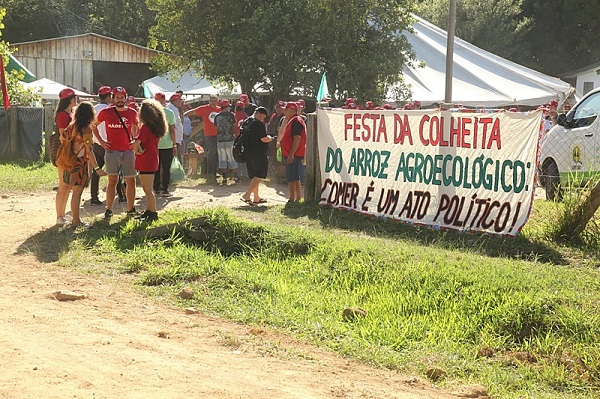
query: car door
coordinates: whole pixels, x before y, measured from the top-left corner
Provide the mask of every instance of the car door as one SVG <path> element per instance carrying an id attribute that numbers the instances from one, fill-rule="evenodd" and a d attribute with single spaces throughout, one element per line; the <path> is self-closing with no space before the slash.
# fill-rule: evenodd
<path id="1" fill-rule="evenodd" d="M 600 122 L 597 117 L 600 112 L 600 91 L 592 93 L 576 105 L 567 116 L 564 126 L 566 135 L 570 138 L 569 154 L 571 155 L 569 171 L 574 173 L 577 177 L 585 178 L 600 171 Z"/>

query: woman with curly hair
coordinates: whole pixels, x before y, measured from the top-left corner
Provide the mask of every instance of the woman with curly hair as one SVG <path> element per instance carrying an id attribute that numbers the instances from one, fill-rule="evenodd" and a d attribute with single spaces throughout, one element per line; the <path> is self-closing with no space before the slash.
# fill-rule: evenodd
<path id="1" fill-rule="evenodd" d="M 159 156 L 158 145 L 160 138 L 164 136 L 167 131 L 167 122 L 163 107 L 157 100 L 147 99 L 141 103 L 141 107 L 139 113 L 139 118 L 142 125 L 138 135 L 135 140 L 133 147 L 136 156 L 135 165 L 136 169 L 139 173 L 142 188 L 146 196 L 146 211 L 137 218 L 145 221 L 152 222 L 158 219 L 156 204 L 156 198 L 153 189 L 154 176 L 159 166 Z"/>
<path id="2" fill-rule="evenodd" d="M 101 176 L 106 175 L 98 166 L 92 148 L 92 127 L 96 121 L 96 116 L 94 108 L 90 102 L 84 101 L 77 106 L 72 122 L 61 132 L 61 141 L 72 140 L 72 152 L 78 156 L 74 166 L 65 169 L 59 168 L 59 186 L 58 191 L 66 193 L 65 204 L 69 193 L 72 189 L 71 204 L 72 225 L 75 227 L 81 225 L 88 226 L 81 221 L 79 212 L 82 193 L 89 179 L 89 164 Z"/>

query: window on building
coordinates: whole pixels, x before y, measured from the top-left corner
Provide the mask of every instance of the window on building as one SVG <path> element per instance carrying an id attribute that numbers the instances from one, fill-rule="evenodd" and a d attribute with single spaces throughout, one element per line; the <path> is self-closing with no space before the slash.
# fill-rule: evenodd
<path id="1" fill-rule="evenodd" d="M 583 87 L 583 93 L 581 94 L 585 94 L 594 89 L 594 82 L 584 82 Z"/>

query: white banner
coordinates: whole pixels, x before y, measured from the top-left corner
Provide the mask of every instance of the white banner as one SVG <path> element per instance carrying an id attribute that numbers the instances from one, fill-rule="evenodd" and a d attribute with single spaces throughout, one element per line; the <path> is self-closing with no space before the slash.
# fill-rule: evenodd
<path id="1" fill-rule="evenodd" d="M 528 114 L 507 112 L 489 113 L 472 113 L 422 110 L 418 111 L 383 111 L 327 110 L 319 109 L 317 113 L 319 151 L 322 183 L 320 204 L 356 211 L 361 213 L 444 229 L 485 232 L 511 236 L 517 235 L 527 220 L 533 203 L 537 153 L 541 119 L 541 111 Z"/>

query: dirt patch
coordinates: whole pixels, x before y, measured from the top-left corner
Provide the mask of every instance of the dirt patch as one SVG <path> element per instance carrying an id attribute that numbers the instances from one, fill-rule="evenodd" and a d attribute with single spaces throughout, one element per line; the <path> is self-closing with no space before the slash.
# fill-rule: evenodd
<path id="1" fill-rule="evenodd" d="M 29 195 L 3 195 L 1 199 L 0 256 L 3 274 L 0 295 L 0 345 L 4 367 L 0 376 L 0 398 L 294 398 L 451 398 L 459 396 L 437 389 L 426 381 L 391 371 L 370 368 L 266 329 L 249 327 L 171 307 L 138 295 L 121 277 L 99 278 L 56 267 L 52 261 L 44 261 L 17 249 L 30 237 L 54 225 L 54 193 Z M 171 198 L 159 198 L 159 209 L 185 208 L 221 205 L 234 207 L 247 206 L 239 199 L 246 186 L 202 186 L 195 188 L 176 188 Z M 265 206 L 286 203 L 286 186 L 270 185 L 261 188 L 261 193 L 268 201 Z M 58 301 L 50 295 L 60 289 L 85 294 L 85 299 L 73 301 Z M 101 206 L 92 206 L 85 203 L 84 220 L 104 214 Z M 125 211 L 120 203 L 115 205 L 115 215 Z M 87 189 L 83 196 L 89 200 Z"/>

